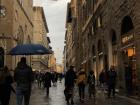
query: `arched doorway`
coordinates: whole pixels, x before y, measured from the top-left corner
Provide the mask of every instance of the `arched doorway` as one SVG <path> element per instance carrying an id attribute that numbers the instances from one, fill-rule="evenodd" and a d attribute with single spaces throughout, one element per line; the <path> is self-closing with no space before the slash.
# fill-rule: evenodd
<path id="1" fill-rule="evenodd" d="M 135 52 L 134 37 L 134 28 L 132 20 L 130 16 L 127 16 L 123 18 L 121 28 L 121 36 L 122 56 L 124 58 L 120 59 L 123 61 L 123 67 L 125 71 L 125 83 L 126 91 L 132 93 L 132 91 L 135 87 L 136 83 L 136 59 Z"/>
<path id="2" fill-rule="evenodd" d="M 0 68 L 4 67 L 4 50 L 1 46 L 0 49 Z"/>
<path id="3" fill-rule="evenodd" d="M 123 35 L 134 29 L 133 23 L 131 17 L 129 16 L 125 16 L 122 21 L 121 28 L 121 35 Z"/>
<path id="4" fill-rule="evenodd" d="M 104 68 L 104 64 L 103 66 L 104 61 L 103 56 L 103 50 L 102 41 L 100 39 L 98 42 L 98 52 L 99 62 L 98 71 L 98 75 Z"/>

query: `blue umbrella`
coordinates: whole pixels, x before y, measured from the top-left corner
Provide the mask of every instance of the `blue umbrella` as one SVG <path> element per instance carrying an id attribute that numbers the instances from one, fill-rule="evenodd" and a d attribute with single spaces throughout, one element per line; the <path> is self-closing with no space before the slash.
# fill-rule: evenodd
<path id="1" fill-rule="evenodd" d="M 11 55 L 39 55 L 46 54 L 50 54 L 53 52 L 42 45 L 40 44 L 20 44 L 16 46 L 17 47 L 12 48 L 8 54 Z"/>

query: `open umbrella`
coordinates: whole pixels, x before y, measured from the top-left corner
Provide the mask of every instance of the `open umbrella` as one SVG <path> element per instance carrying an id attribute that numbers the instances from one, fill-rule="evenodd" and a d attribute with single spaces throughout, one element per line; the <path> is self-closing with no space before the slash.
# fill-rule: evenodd
<path id="1" fill-rule="evenodd" d="M 20 44 L 16 46 L 17 47 L 12 48 L 8 54 L 11 55 L 39 55 L 46 54 L 50 54 L 53 52 L 42 45 L 40 44 Z"/>

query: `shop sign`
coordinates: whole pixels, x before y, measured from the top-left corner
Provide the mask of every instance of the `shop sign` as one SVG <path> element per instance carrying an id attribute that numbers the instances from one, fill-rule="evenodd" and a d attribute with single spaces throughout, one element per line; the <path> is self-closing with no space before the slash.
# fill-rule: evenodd
<path id="1" fill-rule="evenodd" d="M 128 35 L 124 35 L 126 36 L 122 37 L 122 44 L 125 44 L 131 41 L 134 37 L 134 35 L 132 34 Z"/>

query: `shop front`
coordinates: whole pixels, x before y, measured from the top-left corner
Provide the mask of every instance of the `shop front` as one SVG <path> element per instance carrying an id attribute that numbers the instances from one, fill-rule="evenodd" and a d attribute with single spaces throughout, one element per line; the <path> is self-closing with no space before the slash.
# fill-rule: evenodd
<path id="1" fill-rule="evenodd" d="M 126 92 L 134 93 L 134 90 L 137 90 L 135 89 L 136 87 L 136 50 L 134 42 L 134 34 L 131 30 L 131 32 L 129 32 L 126 34 L 122 36 L 121 41 L 122 44 L 121 48 L 122 56 L 121 60 L 123 61 L 123 67 L 125 71 L 124 73 L 126 74 L 124 74 L 125 78 L 124 76 L 125 80 L 125 86 Z"/>

